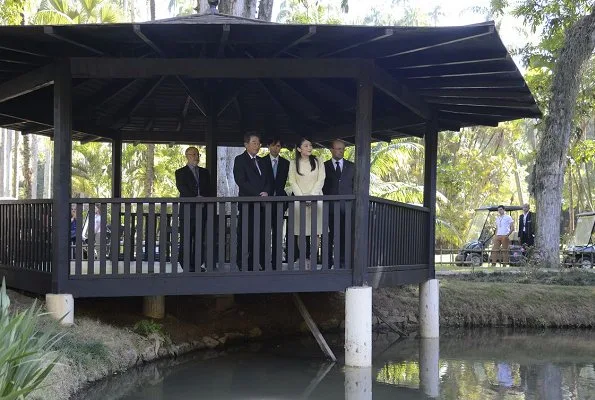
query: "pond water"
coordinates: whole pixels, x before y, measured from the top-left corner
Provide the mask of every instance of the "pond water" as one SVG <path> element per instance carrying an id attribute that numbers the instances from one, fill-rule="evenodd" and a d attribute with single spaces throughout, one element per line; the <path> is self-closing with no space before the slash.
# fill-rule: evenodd
<path id="1" fill-rule="evenodd" d="M 421 399 L 530 399 L 541 400 L 570 399 L 595 399 L 595 331 L 518 332 L 492 330 L 474 330 L 447 333 L 439 340 L 406 339 L 395 342 L 393 336 L 384 334 L 376 336 L 373 356 L 374 366 L 369 369 L 351 369 L 342 364 L 342 338 L 337 336 L 326 338 L 339 359 L 337 363 L 325 362 L 315 342 L 308 337 L 285 340 L 281 342 L 252 344 L 222 351 L 201 351 L 172 360 L 153 363 L 101 381 L 79 395 L 77 399 L 150 400 L 229 399 Z"/>

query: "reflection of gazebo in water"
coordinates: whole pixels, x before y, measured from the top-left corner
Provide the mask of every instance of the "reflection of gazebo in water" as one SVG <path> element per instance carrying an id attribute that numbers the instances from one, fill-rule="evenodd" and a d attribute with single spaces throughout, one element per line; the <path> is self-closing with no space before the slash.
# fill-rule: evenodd
<path id="1" fill-rule="evenodd" d="M 0 268 L 11 286 L 39 293 L 70 293 L 81 297 L 191 294 L 335 291 L 354 285 L 390 286 L 423 282 L 434 277 L 434 239 L 437 132 L 475 125 L 496 125 L 501 121 L 541 116 L 532 96 L 491 22 L 468 26 L 435 28 L 308 25 L 282 25 L 209 13 L 138 24 L 0 27 L 0 125 L 11 129 L 51 136 L 54 142 L 53 200 L 0 201 Z M 304 134 L 321 144 L 339 137 L 356 146 L 356 193 L 352 196 L 324 197 L 324 213 L 311 217 L 328 223 L 330 214 L 346 210 L 346 244 L 330 251 L 346 256 L 345 268 L 328 268 L 328 231 L 322 231 L 318 269 L 306 270 L 303 261 L 291 263 L 295 250 L 292 239 L 287 241 L 288 265 L 273 271 L 270 249 L 265 252 L 265 271 L 237 271 L 238 210 L 251 208 L 270 225 L 273 208 L 283 209 L 278 199 L 235 198 L 175 199 L 169 198 L 121 199 L 121 155 L 123 142 L 194 143 L 206 144 L 207 166 L 215 176 L 217 145 L 240 145 L 246 131 L 276 133 L 288 142 Z M 425 138 L 425 186 L 423 206 L 415 206 L 369 197 L 370 142 L 410 136 Z M 108 140 L 112 142 L 113 192 L 111 199 L 71 199 L 71 145 L 72 141 Z M 207 207 L 206 273 L 178 269 L 178 216 L 182 207 Z M 78 230 L 73 260 L 69 260 L 69 211 L 72 203 L 78 208 L 100 202 L 102 231 L 84 243 Z M 282 235 L 244 226 L 243 237 L 251 235 L 283 243 Z M 289 207 L 288 225 L 306 223 L 295 218 Z M 315 198 L 301 197 L 301 207 Z M 87 247 L 97 249 L 85 258 Z"/>

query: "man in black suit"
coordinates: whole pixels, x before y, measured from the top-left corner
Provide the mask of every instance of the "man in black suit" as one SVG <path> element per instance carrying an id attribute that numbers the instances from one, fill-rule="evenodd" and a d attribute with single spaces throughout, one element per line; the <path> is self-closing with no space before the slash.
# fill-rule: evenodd
<path id="1" fill-rule="evenodd" d="M 196 147 L 188 147 L 185 152 L 187 161 L 187 165 L 175 171 L 176 186 L 181 197 L 208 197 L 211 195 L 210 190 L 210 175 L 207 169 L 197 166 L 201 155 Z M 189 271 L 195 271 L 195 250 L 198 245 L 195 241 L 196 235 L 196 217 L 195 204 L 189 204 L 190 211 L 189 224 L 190 237 L 189 240 L 190 250 Z M 179 256 L 180 264 L 184 267 L 184 222 L 185 208 L 182 202 L 180 206 L 179 229 L 180 235 Z M 204 245 L 206 217 L 206 207 L 203 207 L 202 220 L 202 256 L 200 262 L 204 261 Z"/>
<path id="2" fill-rule="evenodd" d="M 333 157 L 324 163 L 326 176 L 323 188 L 323 195 L 352 195 L 354 192 L 354 173 L 355 169 L 353 163 L 344 159 L 345 143 L 340 140 L 333 140 L 330 150 Z M 340 212 L 339 234 L 340 242 L 340 266 L 344 269 L 345 255 L 345 204 L 341 201 Z M 333 265 L 335 229 L 334 207 L 332 203 L 329 209 L 330 213 L 329 218 L 329 268 Z"/>
<path id="3" fill-rule="evenodd" d="M 268 142 L 269 155 L 264 158 L 272 184 L 272 189 L 269 193 L 269 196 L 287 196 L 285 189 L 289 171 L 289 161 L 279 155 L 282 147 L 281 141 L 279 137 L 273 137 Z M 272 268 L 276 271 L 277 264 L 277 260 L 282 257 L 282 247 L 278 249 L 276 238 L 283 236 L 283 222 L 279 225 L 277 222 L 278 217 L 277 208 L 278 203 L 271 203 L 272 207 L 272 222 L 271 226 L 272 232 Z M 283 212 L 287 209 L 287 205 L 285 201 L 283 204 Z M 281 251 L 281 255 L 277 254 Z"/>
<path id="4" fill-rule="evenodd" d="M 521 244 L 530 247 L 534 246 L 534 216 L 530 210 L 529 204 L 523 204 L 523 213 L 519 217 L 519 236 Z"/>
<path id="5" fill-rule="evenodd" d="M 248 196 L 253 197 L 257 196 L 266 197 L 273 190 L 272 185 L 272 181 L 265 161 L 257 155 L 261 145 L 260 136 L 254 133 L 244 135 L 244 146 L 246 151 L 235 158 L 233 172 L 235 181 L 239 188 L 239 196 Z M 248 254 L 248 270 L 252 270 L 255 260 L 253 259 L 254 239 L 254 203 L 249 203 L 248 222 L 247 248 Z M 243 261 L 242 246 L 242 222 L 243 218 L 242 211 L 243 206 L 240 203 L 240 210 L 238 228 L 238 266 L 241 270 Z M 259 234 L 260 248 L 259 261 L 261 270 L 264 269 L 264 256 L 265 246 L 264 235 L 265 229 L 264 218 L 260 218 L 260 229 Z M 264 208 L 261 208 L 261 216 L 264 217 Z"/>

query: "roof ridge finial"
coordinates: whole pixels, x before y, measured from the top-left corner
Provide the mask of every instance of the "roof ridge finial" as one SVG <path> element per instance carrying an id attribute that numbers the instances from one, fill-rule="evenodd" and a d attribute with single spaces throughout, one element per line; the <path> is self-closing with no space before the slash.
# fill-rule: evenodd
<path id="1" fill-rule="evenodd" d="M 210 7 L 210 10 L 211 14 L 217 14 L 218 12 L 217 7 L 219 3 L 219 0 L 208 0 L 208 3 Z"/>

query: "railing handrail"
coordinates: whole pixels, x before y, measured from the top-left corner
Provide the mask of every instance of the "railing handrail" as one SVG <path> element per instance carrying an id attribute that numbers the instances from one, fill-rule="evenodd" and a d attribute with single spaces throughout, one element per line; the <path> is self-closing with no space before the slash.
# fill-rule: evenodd
<path id="1" fill-rule="evenodd" d="M 5 204 L 9 204 L 7 205 L 14 204 L 51 204 L 53 203 L 53 199 L 24 199 L 20 200 L 0 200 L 0 205 Z"/>
<path id="2" fill-rule="evenodd" d="M 419 206 L 400 202 L 386 199 L 372 196 L 370 196 L 369 199 L 371 202 L 375 202 L 390 205 L 407 208 L 413 209 L 419 211 L 428 212 L 429 214 L 429 208 L 423 206 Z"/>
<path id="3" fill-rule="evenodd" d="M 209 203 L 232 202 L 272 202 L 305 201 L 320 201 L 329 200 L 327 201 L 355 200 L 355 195 L 319 195 L 315 196 L 269 196 L 261 197 L 257 196 L 253 197 L 173 197 L 147 198 L 73 198 L 69 200 L 73 204 L 106 203 L 134 204 L 137 203 Z"/>

